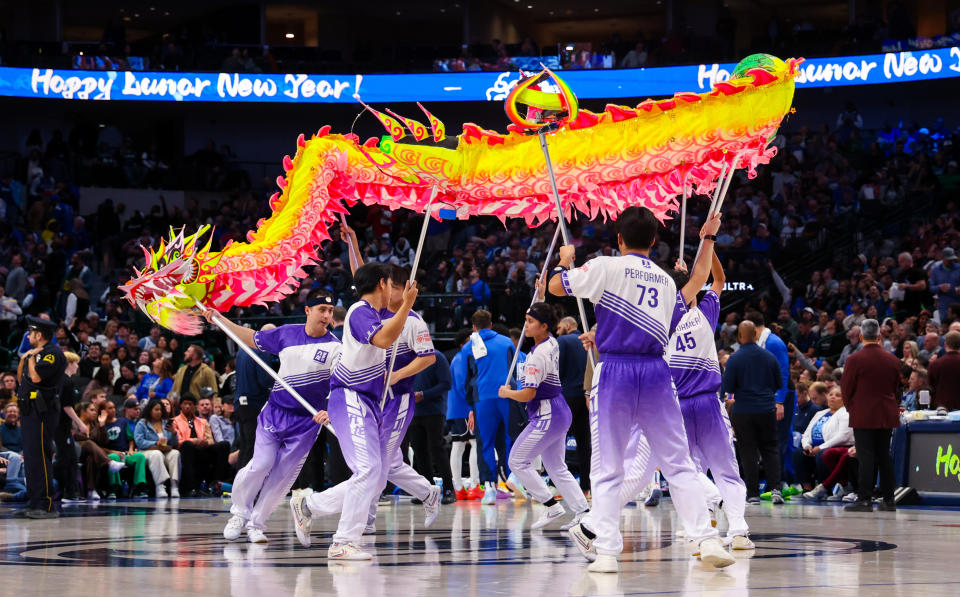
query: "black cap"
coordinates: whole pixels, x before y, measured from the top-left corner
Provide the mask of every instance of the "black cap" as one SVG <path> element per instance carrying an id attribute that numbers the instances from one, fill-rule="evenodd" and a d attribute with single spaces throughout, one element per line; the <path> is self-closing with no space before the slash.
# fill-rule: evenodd
<path id="1" fill-rule="evenodd" d="M 134 408 L 139 406 L 139 404 L 138 399 L 130 397 L 132 398 L 127 398 L 124 402 L 123 407 L 126 408 Z"/>
<path id="2" fill-rule="evenodd" d="M 203 399 L 204 398 L 211 398 L 214 396 L 215 392 L 213 388 L 208 386 L 203 386 L 199 391 L 199 398 Z"/>
<path id="3" fill-rule="evenodd" d="M 45 331 L 51 333 L 51 334 L 55 332 L 58 326 L 54 322 L 37 317 L 29 315 L 26 317 L 27 323 L 27 329 L 31 331 Z"/>

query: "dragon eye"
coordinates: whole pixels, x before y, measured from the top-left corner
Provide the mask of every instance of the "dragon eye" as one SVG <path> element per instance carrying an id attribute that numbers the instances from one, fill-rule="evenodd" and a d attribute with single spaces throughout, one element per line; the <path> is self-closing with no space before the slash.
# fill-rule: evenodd
<path id="1" fill-rule="evenodd" d="M 192 283 L 196 281 L 199 272 L 199 268 L 195 261 L 191 260 L 186 263 L 190 266 L 190 274 L 184 278 L 183 283 Z"/>

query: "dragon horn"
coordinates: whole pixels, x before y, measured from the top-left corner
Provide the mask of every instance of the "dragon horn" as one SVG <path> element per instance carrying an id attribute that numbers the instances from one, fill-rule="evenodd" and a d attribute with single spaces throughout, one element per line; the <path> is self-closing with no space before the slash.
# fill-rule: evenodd
<path id="1" fill-rule="evenodd" d="M 403 126 L 394 118 L 386 114 L 380 112 L 372 108 L 361 100 L 359 95 L 355 93 L 354 99 L 375 116 L 386 129 L 394 141 L 398 141 L 406 136 Z"/>
<path id="2" fill-rule="evenodd" d="M 425 113 L 430 123 L 433 135 L 433 139 L 436 143 L 446 138 L 445 127 L 444 123 L 433 115 L 419 102 L 417 102 L 418 107 Z"/>
<path id="3" fill-rule="evenodd" d="M 401 121 L 411 133 L 417 141 L 421 141 L 430 136 L 430 134 L 422 123 L 412 119 L 401 116 L 389 109 L 384 110 Z"/>

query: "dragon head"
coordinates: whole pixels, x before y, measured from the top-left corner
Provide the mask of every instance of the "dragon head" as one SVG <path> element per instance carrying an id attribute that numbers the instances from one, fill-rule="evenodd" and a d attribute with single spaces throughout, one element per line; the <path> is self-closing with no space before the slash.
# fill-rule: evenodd
<path id="1" fill-rule="evenodd" d="M 222 254 L 210 252 L 212 233 L 205 246 L 199 247 L 199 239 L 210 230 L 210 226 L 203 226 L 194 234 L 186 236 L 184 228 L 176 231 L 171 228 L 169 241 L 161 241 L 158 250 L 141 246 L 145 256 L 145 267 L 141 270 L 134 269 L 136 275 L 120 288 L 131 305 L 145 313 L 151 320 L 177 333 L 195 335 L 202 331 L 202 320 L 197 316 L 196 304 L 204 302 L 213 280 L 213 270 Z"/>

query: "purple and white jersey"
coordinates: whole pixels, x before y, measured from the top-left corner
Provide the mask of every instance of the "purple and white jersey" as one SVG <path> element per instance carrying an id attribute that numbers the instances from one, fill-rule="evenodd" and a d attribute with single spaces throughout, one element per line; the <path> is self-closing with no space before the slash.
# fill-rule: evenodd
<path id="1" fill-rule="evenodd" d="M 662 356 L 670 335 L 686 310 L 672 277 L 647 257 L 635 253 L 616 257 L 596 257 L 580 267 L 560 273 L 566 294 L 587 299 L 594 303 L 597 322 L 596 343 L 600 353 Z"/>
<path id="2" fill-rule="evenodd" d="M 708 290 L 698 306 L 688 311 L 681 319 L 667 347 L 667 359 L 679 398 L 687 398 L 704 393 L 718 392 L 721 384 L 721 374 L 715 342 L 714 335 L 720 311 L 719 296 L 712 290 Z"/>
<path id="3" fill-rule="evenodd" d="M 343 344 L 339 361 L 332 374 L 331 389 L 340 387 L 345 388 L 366 396 L 379 403 L 384 388 L 386 367 L 385 358 L 387 351 L 370 343 L 371 340 L 382 327 L 382 319 L 378 310 L 372 307 L 368 302 L 361 300 L 351 306 L 344 321 Z"/>
<path id="4" fill-rule="evenodd" d="M 315 337 L 307 335 L 304 325 L 291 324 L 278 327 L 270 330 L 254 332 L 254 343 L 259 350 L 279 356 L 280 364 L 278 375 L 298 392 L 302 397 L 319 410 L 326 410 L 330 387 L 331 372 L 339 359 L 341 342 L 328 331 L 323 336 Z M 268 400 L 276 406 L 310 415 L 287 390 L 275 382 Z"/>
<path id="5" fill-rule="evenodd" d="M 417 313 L 410 311 L 402 331 L 395 344 L 397 351 L 393 369 L 394 372 L 411 363 L 416 357 L 434 356 L 434 348 L 428 327 Z M 413 391 L 416 376 L 412 376 L 398 382 L 392 386 L 394 396 L 399 396 Z M 390 318 L 395 314 L 388 309 L 381 309 L 380 314 L 383 319 Z M 386 360 L 388 364 L 393 348 L 387 350 Z"/>
<path id="6" fill-rule="evenodd" d="M 523 366 L 521 389 L 528 389 L 532 388 L 537 390 L 534 399 L 526 403 L 528 415 L 532 416 L 536 415 L 540 407 L 540 401 L 563 396 L 559 373 L 559 346 L 553 335 L 549 337 L 535 346 L 527 356 Z"/>

